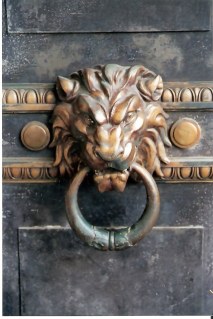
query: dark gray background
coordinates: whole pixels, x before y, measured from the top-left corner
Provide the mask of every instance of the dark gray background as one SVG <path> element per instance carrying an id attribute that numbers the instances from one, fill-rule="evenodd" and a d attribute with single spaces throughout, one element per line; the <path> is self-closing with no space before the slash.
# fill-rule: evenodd
<path id="1" fill-rule="evenodd" d="M 137 32 L 119 33 L 115 32 L 83 33 L 63 33 L 63 27 L 70 23 L 70 16 L 66 19 L 68 14 L 66 9 L 70 1 L 60 0 L 60 13 L 55 6 L 55 1 L 39 1 L 39 5 L 32 5 L 38 1 L 10 0 L 6 3 L 10 4 L 7 14 L 8 20 L 4 19 L 5 26 L 10 29 L 11 21 L 19 19 L 17 23 L 30 23 L 31 19 L 37 28 L 41 29 L 41 33 L 23 34 L 15 22 L 13 28 L 18 34 L 4 33 L 3 60 L 3 81 L 8 82 L 50 82 L 55 81 L 56 75 L 66 76 L 80 68 L 99 64 L 114 63 L 126 65 L 142 64 L 162 75 L 164 81 L 211 81 L 213 72 L 212 31 L 203 31 L 205 25 L 207 30 L 211 27 L 210 14 L 212 10 L 212 1 L 204 0 L 169 0 L 135 1 L 143 4 L 146 12 L 146 19 L 154 23 L 161 17 L 162 29 L 158 32 Z M 188 25 L 196 25 L 196 31 L 180 32 L 159 32 L 165 30 L 164 23 L 168 18 L 170 22 L 166 31 L 172 30 L 168 27 L 174 24 L 174 16 L 179 27 L 187 21 Z M 51 30 L 58 24 L 58 20 L 62 20 L 58 33 L 51 34 L 43 33 L 45 24 L 51 26 Z M 136 18 L 142 29 L 144 19 L 140 9 L 136 11 Z M 123 6 L 115 7 L 116 11 L 125 26 L 125 20 L 122 13 Z M 109 6 L 108 13 L 105 18 L 107 22 L 114 10 L 113 6 Z M 93 3 L 94 1 L 72 0 L 71 3 Z M 30 12 L 37 12 L 36 18 L 31 17 L 29 11 L 29 4 L 32 8 Z M 129 10 L 132 6 L 132 1 L 124 1 Z M 152 3 L 152 7 L 149 11 L 146 6 L 148 2 Z M 97 10 L 96 21 L 102 20 Z M 82 25 L 88 29 L 86 21 L 82 19 Z M 40 17 L 45 14 L 45 19 L 38 23 Z M 55 17 L 49 16 L 48 12 L 52 13 Z M 111 0 L 112 3 L 117 3 L 117 0 Z M 20 17 L 25 16 L 24 22 Z M 198 10 L 201 6 L 204 10 Z M 85 19 L 86 12 L 82 18 Z M 167 9 L 162 11 L 162 7 Z"/>
<path id="2" fill-rule="evenodd" d="M 158 183 L 161 197 L 161 214 L 157 227 L 137 247 L 118 253 L 114 252 L 102 253 L 84 245 L 77 239 L 69 228 L 66 218 L 64 202 L 64 196 L 67 186 L 66 182 L 55 184 L 22 184 L 4 185 L 3 191 L 4 253 L 4 315 L 209 315 L 213 312 L 213 296 L 210 291 L 213 287 L 212 273 L 213 255 L 212 217 L 213 209 L 213 184 L 168 184 Z M 80 1 L 84 14 L 78 22 L 71 20 L 67 8 L 69 1 L 47 1 L 7 0 L 7 7 L 3 1 L 3 81 L 11 83 L 36 82 L 54 82 L 57 75 L 67 76 L 72 72 L 84 67 L 98 64 L 115 63 L 126 65 L 142 64 L 163 76 L 164 81 L 213 81 L 213 47 L 211 22 L 212 12 L 212 1 L 202 0 L 169 0 L 135 1 L 139 6 L 144 5 L 144 16 L 134 6 L 135 24 L 131 18 L 128 25 L 125 13 L 131 7 L 132 1 L 124 1 L 124 6 L 108 6 L 103 18 L 97 9 L 96 19 L 89 20 L 87 2 L 93 12 L 95 1 Z M 144 205 L 145 199 L 144 187 L 130 182 L 124 194 L 111 193 L 100 195 L 89 180 L 84 183 L 80 193 L 80 207 L 89 221 L 100 225 L 121 224 L 130 224 L 138 218 Z M 9 129 L 12 137 L 4 149 L 6 156 L 33 156 L 30 151 L 26 152 L 19 141 L 20 126 L 29 120 L 39 120 L 49 123 L 47 115 L 10 115 L 2 119 L 7 134 Z M 107 24 L 113 14 L 120 17 L 119 23 Z M 202 113 L 207 128 L 211 128 L 211 120 Z M 205 143 L 199 150 L 201 155 L 209 151 Z M 74 33 L 76 26 L 81 28 L 82 33 Z M 39 154 L 45 157 L 50 151 L 46 150 Z M 90 27 L 98 32 L 87 33 Z"/>
<path id="3" fill-rule="evenodd" d="M 25 0 L 7 0 L 7 15 L 8 31 L 11 33 L 35 33 L 96 32 L 144 32 L 167 31 L 205 31 L 210 30 L 210 12 L 209 8 L 210 0 L 192 0 L 188 1 L 182 0 L 165 0 L 157 3 L 156 0 L 89 0 L 51 0 L 51 4 L 45 0 L 33 0 L 29 1 Z"/>

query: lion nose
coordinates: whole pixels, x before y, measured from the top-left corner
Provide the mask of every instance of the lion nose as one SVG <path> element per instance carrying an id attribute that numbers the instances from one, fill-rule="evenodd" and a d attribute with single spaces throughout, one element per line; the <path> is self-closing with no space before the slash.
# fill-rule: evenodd
<path id="1" fill-rule="evenodd" d="M 124 150 L 121 144 L 122 140 L 122 131 L 120 126 L 112 127 L 109 125 L 105 125 L 98 127 L 96 133 L 96 138 L 97 146 L 95 150 L 98 155 L 104 160 L 108 161 L 112 161 L 116 159 Z"/>

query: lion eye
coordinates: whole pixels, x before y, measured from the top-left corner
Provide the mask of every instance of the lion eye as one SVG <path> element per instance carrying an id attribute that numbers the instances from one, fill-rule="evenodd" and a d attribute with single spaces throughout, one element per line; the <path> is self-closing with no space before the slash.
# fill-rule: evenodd
<path id="1" fill-rule="evenodd" d="M 87 126 L 92 126 L 96 123 L 95 122 L 88 114 L 83 114 L 83 118 L 84 122 Z"/>
<path id="2" fill-rule="evenodd" d="M 134 119 L 135 121 L 136 116 L 136 112 L 129 112 L 126 116 L 124 120 L 126 124 L 128 124 L 132 122 Z"/>

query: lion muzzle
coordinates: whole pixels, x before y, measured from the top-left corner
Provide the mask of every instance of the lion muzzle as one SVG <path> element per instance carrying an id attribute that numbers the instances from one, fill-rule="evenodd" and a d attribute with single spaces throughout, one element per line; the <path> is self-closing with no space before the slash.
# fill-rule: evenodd
<path id="1" fill-rule="evenodd" d="M 113 161 L 117 159 L 124 152 L 124 148 L 122 146 L 122 141 L 123 135 L 122 130 L 120 126 L 114 126 L 114 127 L 109 124 L 105 124 L 97 128 L 95 136 L 95 138 L 97 145 L 95 149 L 95 152 L 105 161 Z"/>

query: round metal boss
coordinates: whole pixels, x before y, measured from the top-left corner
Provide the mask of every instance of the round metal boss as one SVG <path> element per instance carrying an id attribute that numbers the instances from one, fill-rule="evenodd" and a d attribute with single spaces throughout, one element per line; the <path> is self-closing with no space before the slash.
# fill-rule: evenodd
<path id="1" fill-rule="evenodd" d="M 27 123 L 23 128 L 21 132 L 21 140 L 24 146 L 28 149 L 34 151 L 39 151 L 44 149 L 49 144 L 50 138 L 50 134 L 49 130 L 46 125 L 40 122 L 34 121 Z"/>

